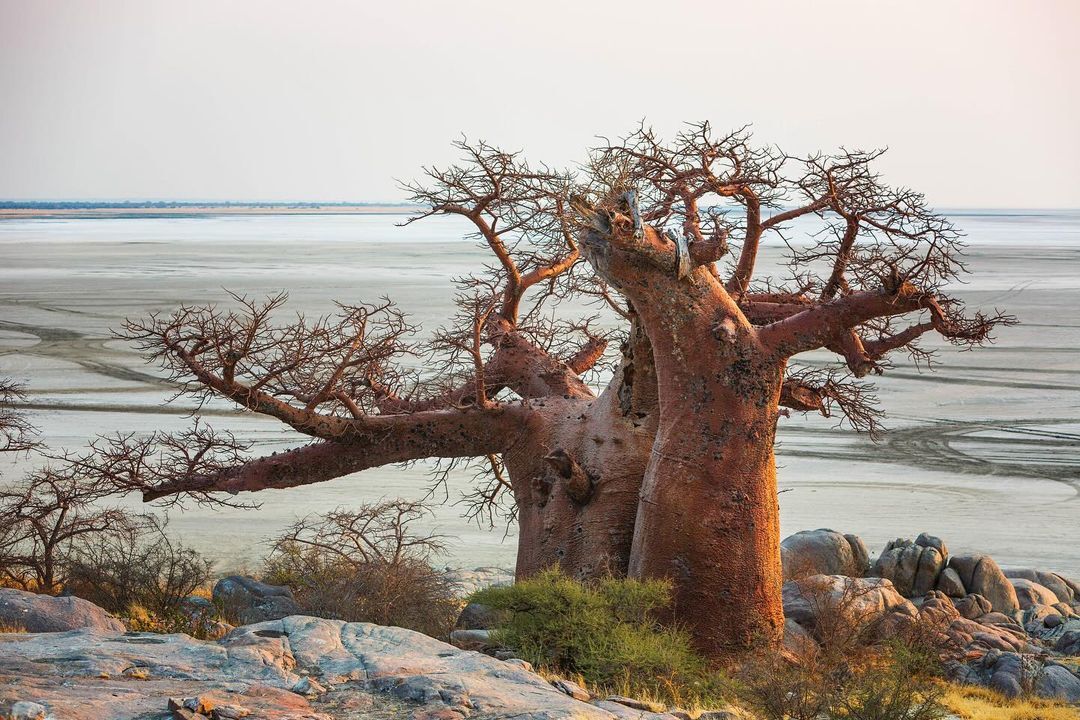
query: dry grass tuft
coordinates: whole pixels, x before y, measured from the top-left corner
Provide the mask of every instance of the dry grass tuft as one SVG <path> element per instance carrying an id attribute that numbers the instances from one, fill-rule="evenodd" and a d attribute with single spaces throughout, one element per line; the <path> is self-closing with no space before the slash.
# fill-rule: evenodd
<path id="1" fill-rule="evenodd" d="M 1080 708 L 1055 701 L 1033 698 L 1011 699 L 985 688 L 970 686 L 947 685 L 941 703 L 954 714 L 965 720 L 1080 720 Z"/>

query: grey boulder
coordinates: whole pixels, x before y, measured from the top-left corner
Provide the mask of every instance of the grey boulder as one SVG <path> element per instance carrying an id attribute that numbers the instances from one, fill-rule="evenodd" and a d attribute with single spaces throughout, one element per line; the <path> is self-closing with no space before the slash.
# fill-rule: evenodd
<path id="1" fill-rule="evenodd" d="M 988 554 L 974 554 L 976 555 L 950 556 L 948 566 L 956 571 L 968 593 L 979 594 L 988 600 L 995 611 L 1010 615 L 1016 614 L 1020 607 L 1015 590 L 998 565 Z"/>
<path id="2" fill-rule="evenodd" d="M 214 602 L 225 608 L 226 615 L 238 619 L 240 624 L 248 624 L 280 619 L 288 616 L 302 614 L 302 610 L 295 600 L 289 587 L 269 585 L 248 576 L 229 576 L 217 581 L 212 592 Z"/>
<path id="3" fill-rule="evenodd" d="M 1058 638 L 1054 646 L 1055 651 L 1064 655 L 1071 656 L 1080 656 L 1080 630 L 1067 630 Z"/>
<path id="4" fill-rule="evenodd" d="M 884 634 L 901 625 L 912 621 L 919 614 L 914 605 L 898 593 L 889 580 L 875 577 L 858 578 L 836 575 L 816 575 L 784 583 L 782 593 L 785 617 L 797 623 L 814 634 L 820 634 L 821 619 L 827 615 L 835 617 L 856 626 L 867 627 L 872 623 Z"/>
<path id="5" fill-rule="evenodd" d="M 784 579 L 788 580 L 818 574 L 860 577 L 865 574 L 869 566 L 868 554 L 864 543 L 858 536 L 849 534 L 845 535 L 830 529 L 818 529 L 798 532 L 782 541 L 780 545 Z"/>
<path id="6" fill-rule="evenodd" d="M 1016 579 L 1027 580 L 1038 584 L 1050 590 L 1056 597 L 1056 602 L 1070 603 L 1079 598 L 1073 588 L 1073 583 L 1057 573 L 1027 568 L 1013 568 L 1003 570 L 1005 576 L 1011 580 Z"/>
<path id="7" fill-rule="evenodd" d="M 1043 697 L 1063 700 L 1071 703 L 1080 702 L 1080 679 L 1064 666 L 1051 664 L 1046 666 L 1036 682 L 1035 689 L 1036 693 Z"/>
<path id="8" fill-rule="evenodd" d="M 480 603 L 470 602 L 464 606 L 455 623 L 455 629 L 472 630 L 486 630 L 490 629 L 495 625 L 496 619 L 496 614 L 494 610 L 488 606 Z"/>
<path id="9" fill-rule="evenodd" d="M 957 572 L 953 568 L 945 567 L 938 577 L 937 584 L 937 590 L 952 598 L 963 598 L 967 592 Z"/>
<path id="10" fill-rule="evenodd" d="M 1021 609 L 1025 610 L 1037 606 L 1045 606 L 1050 607 L 1058 602 L 1057 595 L 1048 588 L 1036 582 L 1020 578 L 1008 578 L 1014 589 Z"/>
<path id="11" fill-rule="evenodd" d="M 914 541 L 907 539 L 897 539 L 888 543 L 873 565 L 870 574 L 890 580 L 900 594 L 906 597 L 921 597 L 931 591 L 938 589 L 938 580 L 947 560 L 947 548 L 940 538 L 923 533 Z"/>
<path id="12" fill-rule="evenodd" d="M 993 608 L 987 599 L 980 595 L 973 593 L 953 602 L 960 615 L 965 618 L 975 620 L 991 612 Z"/>
<path id="13" fill-rule="evenodd" d="M 103 609 L 85 600 L 75 597 L 57 597 L 37 594 L 9 588 L 0 588 L 0 624 L 12 628 L 34 633 L 41 632 L 62 632 L 83 628 L 105 631 L 123 632 L 127 629 L 120 620 Z"/>

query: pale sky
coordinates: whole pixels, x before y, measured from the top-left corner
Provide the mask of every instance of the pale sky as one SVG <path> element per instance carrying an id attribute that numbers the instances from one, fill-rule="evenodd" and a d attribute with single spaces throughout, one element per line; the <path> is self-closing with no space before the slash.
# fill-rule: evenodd
<path id="1" fill-rule="evenodd" d="M 719 129 L 752 123 L 757 139 L 792 152 L 889 146 L 881 165 L 887 180 L 921 189 L 939 207 L 1080 207 L 1080 1 L 944 1 L 644 2 L 470 1 L 304 2 L 168 0 L 0 0 L 0 199 L 188 199 L 388 201 L 402 199 L 393 179 L 414 177 L 423 163 L 445 163 L 454 157 L 448 143 L 464 133 L 557 165 L 578 161 L 597 135 L 619 136 L 643 118 L 666 133 L 683 121 L 709 118 Z"/>

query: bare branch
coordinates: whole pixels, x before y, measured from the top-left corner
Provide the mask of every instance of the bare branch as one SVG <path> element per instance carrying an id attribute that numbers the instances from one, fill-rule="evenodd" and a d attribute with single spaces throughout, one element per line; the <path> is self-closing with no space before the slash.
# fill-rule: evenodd
<path id="1" fill-rule="evenodd" d="M 25 391 L 22 386 L 8 379 L 0 378 L 0 452 L 26 452 L 41 446 L 36 437 L 37 430 L 24 415 L 15 408 L 16 404 L 25 400 Z"/>

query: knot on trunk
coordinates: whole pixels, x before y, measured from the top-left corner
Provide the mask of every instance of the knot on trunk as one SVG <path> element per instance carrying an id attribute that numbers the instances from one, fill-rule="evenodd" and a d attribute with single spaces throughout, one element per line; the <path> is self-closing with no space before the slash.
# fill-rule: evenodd
<path id="1" fill-rule="evenodd" d="M 557 448 L 543 458 L 554 469 L 557 474 L 565 480 L 564 486 L 567 493 L 573 501 L 579 504 L 584 504 L 588 502 L 593 494 L 594 482 L 587 472 L 579 465 L 573 457 L 563 449 Z"/>

